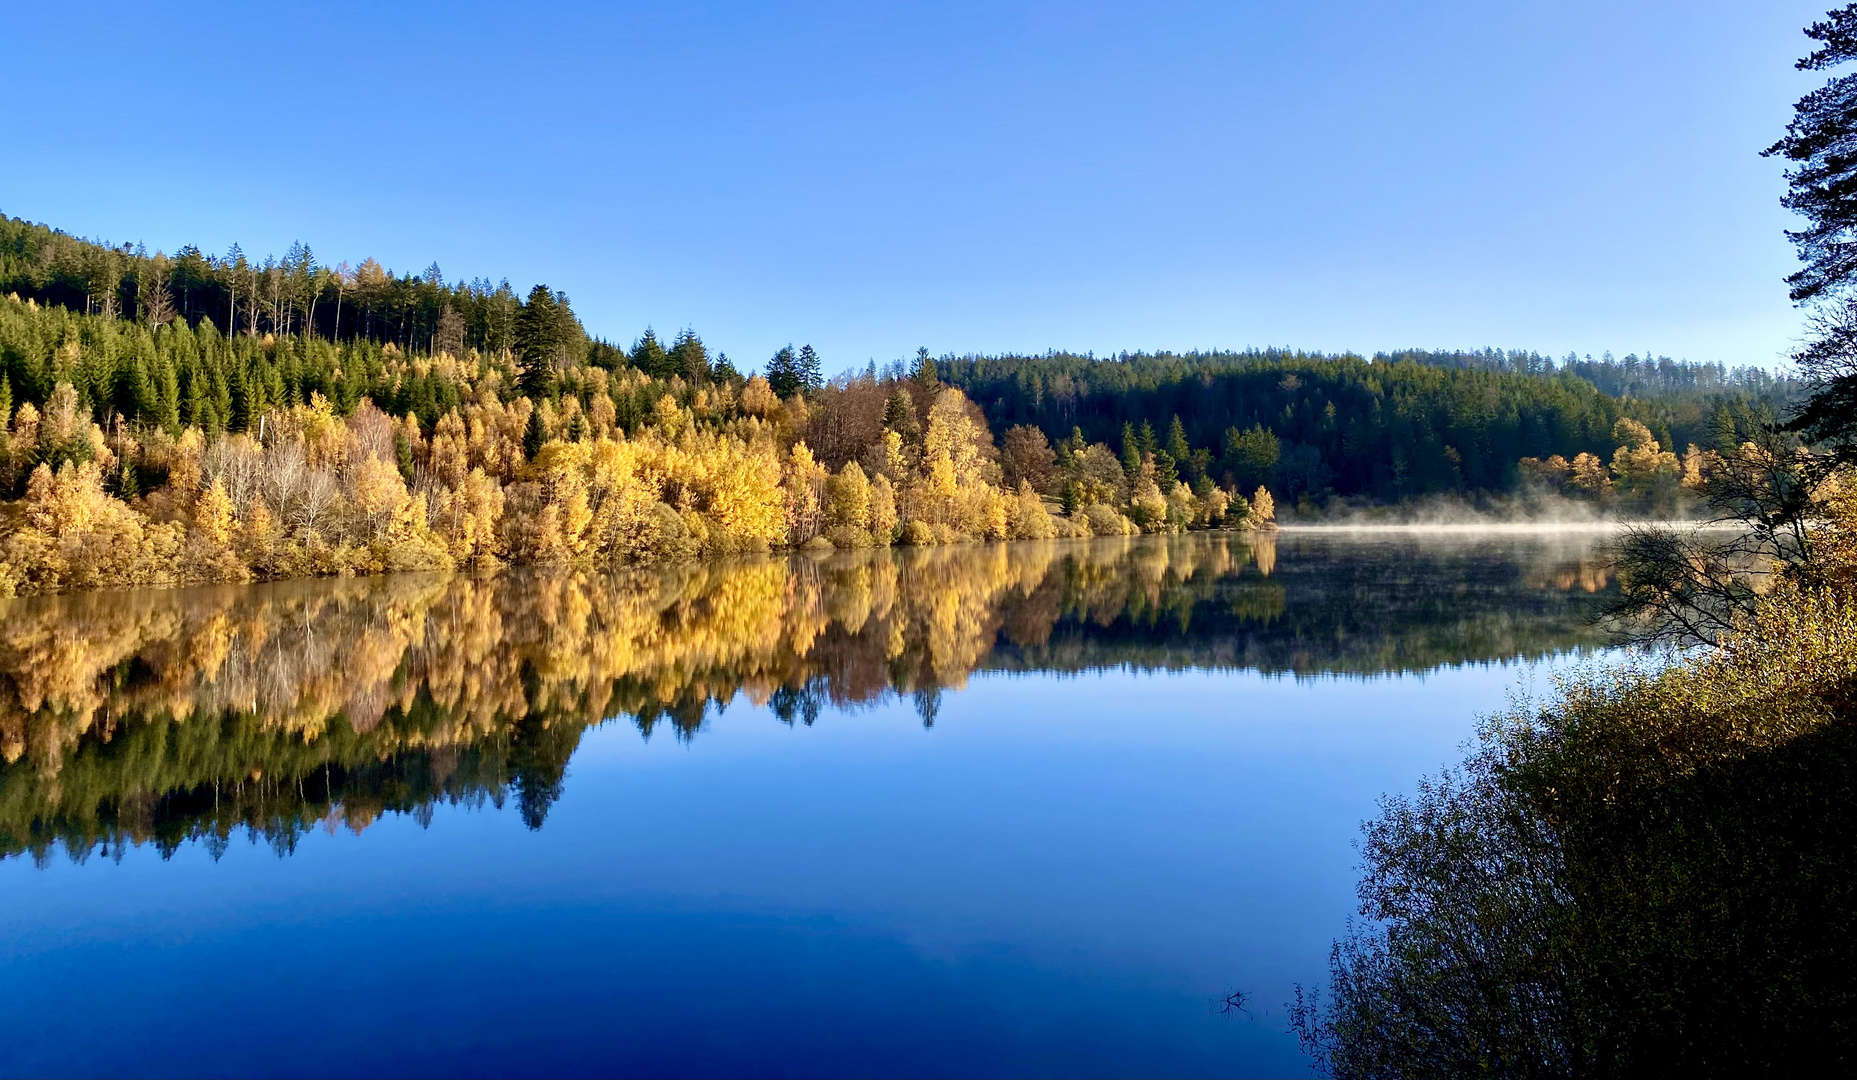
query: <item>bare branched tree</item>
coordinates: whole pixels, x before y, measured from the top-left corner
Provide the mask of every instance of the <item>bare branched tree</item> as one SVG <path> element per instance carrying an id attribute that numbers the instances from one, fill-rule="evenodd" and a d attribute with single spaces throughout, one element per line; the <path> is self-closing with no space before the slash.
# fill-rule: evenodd
<path id="1" fill-rule="evenodd" d="M 176 311 L 168 285 L 169 271 L 166 260 L 159 255 L 144 266 L 138 276 L 139 301 L 142 317 L 151 326 L 165 325 L 176 317 Z"/>
<path id="2" fill-rule="evenodd" d="M 1723 456 L 1705 477 L 1703 492 L 1714 517 L 1688 529 L 1659 524 L 1630 527 L 1613 547 L 1620 574 L 1620 593 L 1606 614 L 1634 630 L 1640 640 L 1661 640 L 1682 645 L 1714 642 L 1749 616 L 1773 583 L 1785 576 L 1810 584 L 1823 576 L 1816 538 L 1829 519 L 1823 493 L 1837 466 L 1829 456 L 1813 453 L 1787 432 L 1771 426 L 1757 430 L 1751 439 Z"/>
<path id="3" fill-rule="evenodd" d="M 455 357 L 463 355 L 465 326 L 463 316 L 448 302 L 443 307 L 439 316 L 432 343 L 433 353 L 446 353 Z"/>

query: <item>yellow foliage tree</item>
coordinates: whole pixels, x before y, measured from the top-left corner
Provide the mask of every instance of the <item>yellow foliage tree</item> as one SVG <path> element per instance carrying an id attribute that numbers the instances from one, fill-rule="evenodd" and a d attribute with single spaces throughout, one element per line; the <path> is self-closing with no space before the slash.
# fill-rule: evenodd
<path id="1" fill-rule="evenodd" d="M 1254 527 L 1268 527 L 1274 524 L 1275 515 L 1274 506 L 1274 499 L 1268 490 L 1260 485 L 1253 494 L 1250 501 L 1249 514 L 1250 524 Z"/>
<path id="2" fill-rule="evenodd" d="M 871 486 L 861 466 L 854 461 L 845 464 L 838 474 L 827 480 L 824 513 L 825 536 L 836 546 L 842 548 L 867 547 L 873 543 L 871 532 Z"/>
<path id="3" fill-rule="evenodd" d="M 782 484 L 788 542 L 797 547 L 820 535 L 822 523 L 822 499 L 827 473 L 816 461 L 809 448 L 802 440 L 792 446 L 783 470 Z"/>

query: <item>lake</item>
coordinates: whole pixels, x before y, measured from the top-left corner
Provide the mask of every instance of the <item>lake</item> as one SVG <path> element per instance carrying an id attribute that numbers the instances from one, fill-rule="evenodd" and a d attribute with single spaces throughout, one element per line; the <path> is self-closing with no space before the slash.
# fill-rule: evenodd
<path id="1" fill-rule="evenodd" d="M 9 1074 L 1195 1075 L 1307 1075 L 1283 1010 L 1295 984 L 1324 985 L 1329 946 L 1353 913 L 1357 831 L 1378 800 L 1457 760 L 1478 719 L 1607 644 L 1588 612 L 1611 588 L 1593 533 L 1450 534 L 1284 531 L 803 555 L 603 574 L 517 570 L 476 577 L 401 576 L 0 601 L 0 1071 Z"/>

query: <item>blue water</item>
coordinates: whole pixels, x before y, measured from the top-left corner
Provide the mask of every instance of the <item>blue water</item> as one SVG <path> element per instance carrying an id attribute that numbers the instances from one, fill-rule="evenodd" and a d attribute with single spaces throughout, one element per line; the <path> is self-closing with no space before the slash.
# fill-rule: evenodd
<path id="1" fill-rule="evenodd" d="M 1298 1076 L 1309 1071 L 1284 1015 L 1294 984 L 1323 981 L 1329 945 L 1354 911 L 1355 839 L 1377 800 L 1458 759 L 1477 721 L 1519 688 L 1542 692 L 1552 657 L 1379 675 L 1289 677 L 1239 669 L 1016 674 L 982 669 L 945 691 L 931 728 L 906 696 L 823 710 L 813 724 L 789 724 L 738 696 L 686 741 L 615 718 L 586 732 L 542 828 L 529 830 L 511 807 L 436 805 L 425 815 L 387 814 L 358 834 L 334 824 L 306 833 L 286 857 L 237 833 L 222 855 L 188 842 L 164 860 L 151 844 L 88 857 L 0 860 L 0 1070 L 12 1075 L 753 1075 Z M 1216 1005 L 1237 990 L 1241 1011 Z"/>

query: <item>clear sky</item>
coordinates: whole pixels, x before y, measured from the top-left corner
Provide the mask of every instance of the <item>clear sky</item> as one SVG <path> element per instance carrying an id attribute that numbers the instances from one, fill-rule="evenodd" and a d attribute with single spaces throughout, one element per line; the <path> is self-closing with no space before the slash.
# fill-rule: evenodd
<path id="1" fill-rule="evenodd" d="M 649 323 L 667 335 L 688 324 L 745 368 L 788 341 L 815 343 L 831 370 L 914 353 L 1290 346 L 1324 350 L 1491 346 L 1777 364 L 1799 331 L 1780 279 L 1793 267 L 1779 164 L 1756 155 L 1781 132 L 1794 98 L 1824 78 L 1791 69 L 1829 0 L 1315 0 L 1201 3 L 684 3 L 647 4 L 26 4 L 7 12 L 10 107 L 0 157 L 0 210 L 98 239 L 279 253 L 300 238 L 326 263 L 374 256 L 391 268 L 563 288 L 592 333 L 628 343 Z"/>

